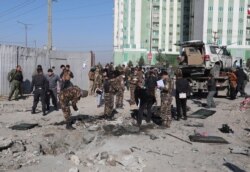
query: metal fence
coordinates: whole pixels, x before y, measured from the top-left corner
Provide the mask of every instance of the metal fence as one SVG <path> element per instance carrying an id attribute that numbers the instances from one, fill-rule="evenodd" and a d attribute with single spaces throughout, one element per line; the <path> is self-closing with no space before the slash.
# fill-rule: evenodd
<path id="1" fill-rule="evenodd" d="M 10 71 L 16 67 L 16 65 L 21 65 L 23 71 L 24 81 L 22 86 L 24 93 L 28 93 L 30 89 L 30 85 L 32 77 L 32 75 L 35 71 L 38 64 L 42 65 L 46 75 L 47 70 L 53 66 L 55 66 L 55 74 L 60 75 L 61 72 L 60 67 L 61 64 L 68 64 L 71 66 L 71 70 L 74 74 L 74 79 L 72 80 L 73 84 L 78 86 L 83 89 L 88 89 L 88 72 L 91 66 L 91 53 L 78 52 L 56 51 L 51 51 L 49 54 L 48 51 L 43 49 L 27 48 L 22 47 L 18 46 L 6 45 L 0 45 L 0 95 L 8 95 L 10 89 L 10 85 L 7 79 L 7 76 Z"/>

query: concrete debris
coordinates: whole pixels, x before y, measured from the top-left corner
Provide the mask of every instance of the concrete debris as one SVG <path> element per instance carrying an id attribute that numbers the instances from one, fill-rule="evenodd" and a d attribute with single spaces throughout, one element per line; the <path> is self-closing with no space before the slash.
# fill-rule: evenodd
<path id="1" fill-rule="evenodd" d="M 103 152 L 100 154 L 100 158 L 101 160 L 106 159 L 104 160 L 108 159 L 109 155 L 108 152 Z"/>
<path id="2" fill-rule="evenodd" d="M 75 155 L 75 153 L 71 151 L 65 154 L 65 158 L 68 160 L 70 160 L 72 155 Z"/>
<path id="3" fill-rule="evenodd" d="M 12 145 L 10 149 L 12 152 L 13 153 L 22 152 L 26 150 L 26 148 L 22 142 L 23 141 L 15 141 Z"/>
<path id="4" fill-rule="evenodd" d="M 7 138 L 0 137 L 0 151 L 5 150 L 3 149 L 7 149 L 12 146 L 13 142 L 11 139 Z"/>
<path id="5" fill-rule="evenodd" d="M 79 169 L 75 167 L 73 167 L 69 169 L 69 172 L 79 172 Z"/>
<path id="6" fill-rule="evenodd" d="M 234 148 L 229 148 L 231 153 L 234 154 L 240 154 L 250 156 L 250 148 L 242 147 L 232 147 Z"/>
<path id="7" fill-rule="evenodd" d="M 96 131 L 100 130 L 100 126 L 96 125 L 91 125 L 93 126 L 88 127 L 88 131 Z"/>
<path id="8" fill-rule="evenodd" d="M 71 161 L 76 165 L 80 165 L 81 162 L 78 156 L 74 155 L 73 154 L 70 158 Z"/>

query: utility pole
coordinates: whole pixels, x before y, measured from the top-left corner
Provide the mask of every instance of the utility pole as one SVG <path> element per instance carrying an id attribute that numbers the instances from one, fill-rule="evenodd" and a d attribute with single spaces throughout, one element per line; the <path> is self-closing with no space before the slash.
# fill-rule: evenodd
<path id="1" fill-rule="evenodd" d="M 52 0 L 48 0 L 48 43 L 47 48 L 50 52 L 52 49 Z"/>
<path id="2" fill-rule="evenodd" d="M 149 46 L 150 50 L 148 56 L 149 65 L 151 63 L 152 57 L 152 29 L 153 21 L 152 23 L 153 17 L 153 5 L 152 0 L 150 0 L 150 48 Z"/>
<path id="3" fill-rule="evenodd" d="M 28 30 L 28 25 L 32 25 L 31 24 L 27 24 L 19 21 L 17 21 L 17 23 L 22 24 L 24 26 L 25 30 L 25 46 L 27 49 L 28 41 L 28 32 L 27 34 Z"/>

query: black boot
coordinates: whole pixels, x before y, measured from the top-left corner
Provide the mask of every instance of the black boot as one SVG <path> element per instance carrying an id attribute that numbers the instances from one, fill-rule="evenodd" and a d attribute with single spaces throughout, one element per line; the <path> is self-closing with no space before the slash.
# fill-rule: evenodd
<path id="1" fill-rule="evenodd" d="M 31 114 L 35 114 L 36 113 L 34 108 L 32 108 Z"/>
<path id="2" fill-rule="evenodd" d="M 70 130 L 74 130 L 77 129 L 72 126 L 72 121 L 70 120 L 69 119 L 66 123 L 66 129 Z"/>

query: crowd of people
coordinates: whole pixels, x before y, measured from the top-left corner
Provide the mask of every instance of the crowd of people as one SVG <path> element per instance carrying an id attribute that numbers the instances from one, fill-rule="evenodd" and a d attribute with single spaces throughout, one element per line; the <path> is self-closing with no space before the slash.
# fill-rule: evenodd
<path id="1" fill-rule="evenodd" d="M 112 120 L 114 117 L 115 109 L 124 109 L 124 94 L 125 90 L 130 91 L 130 98 L 129 103 L 131 107 L 138 109 L 138 113 L 136 117 L 137 126 L 141 126 L 145 110 L 146 112 L 146 122 L 150 123 L 152 119 L 152 105 L 157 104 L 161 107 L 158 113 L 162 120 L 162 126 L 169 128 L 173 117 L 171 112 L 173 97 L 175 97 L 176 105 L 176 116 L 174 116 L 175 120 L 187 120 L 187 99 L 190 95 L 192 91 L 188 80 L 184 78 L 180 69 L 170 73 L 166 70 L 162 70 L 152 67 L 145 69 L 139 66 L 133 67 L 125 65 L 114 67 L 113 63 L 107 63 L 104 68 L 100 64 L 91 68 L 88 74 L 89 82 L 89 90 L 82 90 L 78 87 L 73 85 L 71 80 L 74 76 L 69 65 L 61 65 L 61 74 L 59 75 L 54 74 L 53 68 L 48 70 L 46 75 L 41 65 L 38 65 L 36 70 L 32 76 L 31 91 L 34 95 L 34 99 L 32 109 L 32 114 L 36 113 L 36 108 L 39 101 L 40 100 L 42 104 L 42 109 L 43 115 L 50 111 L 50 98 L 55 110 L 58 110 L 58 103 L 59 103 L 66 120 L 66 128 L 71 130 L 75 129 L 72 125 L 70 106 L 71 105 L 75 111 L 78 111 L 77 103 L 81 97 L 95 96 L 97 100 L 97 108 L 101 108 L 104 103 L 104 112 L 102 117 L 107 120 Z M 242 97 L 246 95 L 244 88 L 249 78 L 240 67 L 238 70 L 234 69 L 228 73 L 230 85 L 230 93 L 231 99 L 235 99 L 239 91 Z M 10 101 L 15 92 L 15 100 L 18 100 L 18 94 L 22 95 L 21 84 L 23 79 L 21 66 L 17 65 L 16 69 L 9 71 L 8 78 L 11 84 L 11 89 L 8 100 Z M 216 106 L 213 98 L 216 93 L 216 83 L 215 78 L 217 75 L 215 70 L 211 70 L 207 83 L 208 90 L 207 103 L 206 108 L 215 108 Z M 156 95 L 160 92 L 159 96 Z"/>

